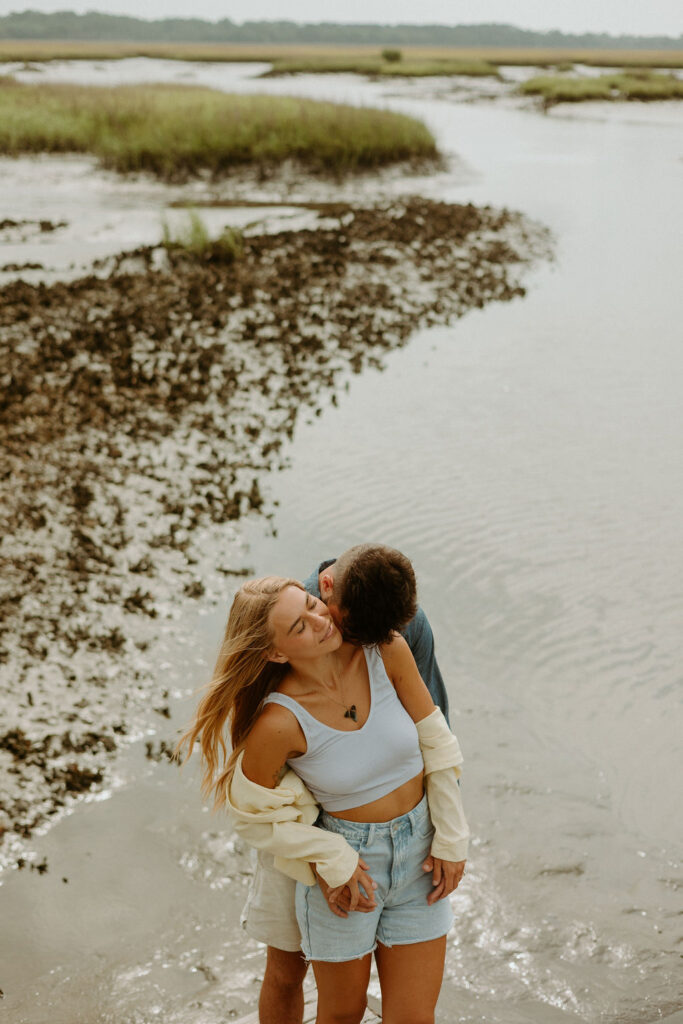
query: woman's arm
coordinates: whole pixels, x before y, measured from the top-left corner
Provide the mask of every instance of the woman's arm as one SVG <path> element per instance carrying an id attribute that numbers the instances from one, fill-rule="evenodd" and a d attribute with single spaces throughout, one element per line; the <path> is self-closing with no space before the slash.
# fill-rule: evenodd
<path id="1" fill-rule="evenodd" d="M 405 709 L 417 725 L 421 751 L 425 762 L 425 787 L 435 832 L 431 855 L 423 867 L 432 872 L 434 889 L 427 899 L 431 903 L 445 897 L 457 887 L 463 875 L 469 837 L 469 829 L 465 818 L 458 781 L 462 759 L 459 746 L 441 713 L 435 706 L 430 694 L 421 678 L 409 647 L 402 637 L 396 636 L 389 645 L 382 646 L 382 654 L 387 672 Z"/>
<path id="2" fill-rule="evenodd" d="M 442 711 L 447 722 L 449 721 L 449 702 L 443 678 L 436 658 L 434 636 L 428 619 L 422 608 L 418 608 L 417 613 L 407 626 L 401 631 L 409 646 L 415 660 L 418 670 L 430 693 L 434 702 Z"/>
<path id="3" fill-rule="evenodd" d="M 387 673 L 395 688 L 400 701 L 414 722 L 424 719 L 434 711 L 435 704 L 420 674 L 408 644 L 400 634 L 395 634 L 391 643 L 380 646 L 381 653 Z"/>

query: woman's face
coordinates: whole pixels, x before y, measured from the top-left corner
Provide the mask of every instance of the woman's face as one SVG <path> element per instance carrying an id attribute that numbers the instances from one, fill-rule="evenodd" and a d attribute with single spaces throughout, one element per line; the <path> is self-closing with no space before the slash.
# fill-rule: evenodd
<path id="1" fill-rule="evenodd" d="M 288 586 L 279 596 L 270 613 L 269 622 L 273 637 L 273 647 L 270 660 L 281 662 L 293 662 L 317 658 L 336 650 L 342 643 L 341 635 L 325 604 L 298 587 Z"/>

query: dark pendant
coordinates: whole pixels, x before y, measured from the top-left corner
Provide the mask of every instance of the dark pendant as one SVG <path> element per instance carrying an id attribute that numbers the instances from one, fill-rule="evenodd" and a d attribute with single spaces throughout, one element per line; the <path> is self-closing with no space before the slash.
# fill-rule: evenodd
<path id="1" fill-rule="evenodd" d="M 357 712 L 355 704 L 345 711 L 344 718 L 351 718 L 355 723 L 357 720 Z"/>

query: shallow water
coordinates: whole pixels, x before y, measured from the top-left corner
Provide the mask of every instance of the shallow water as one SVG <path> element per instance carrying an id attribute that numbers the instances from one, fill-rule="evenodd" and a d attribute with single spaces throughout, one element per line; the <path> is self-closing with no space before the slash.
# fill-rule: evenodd
<path id="1" fill-rule="evenodd" d="M 680 964 L 680 735 L 681 634 L 683 589 L 680 386 L 683 368 L 681 266 L 681 105 L 562 108 L 549 118 L 513 104 L 456 103 L 450 83 L 414 83 L 368 83 L 350 77 L 253 81 L 254 67 L 190 67 L 197 79 L 228 88 L 294 92 L 391 106 L 425 118 L 445 151 L 459 157 L 452 170 L 420 183 L 429 196 L 515 207 L 548 224 L 556 235 L 556 262 L 532 273 L 526 299 L 475 312 L 448 329 L 425 330 L 387 358 L 385 370 L 352 378 L 337 405 L 298 429 L 289 451 L 292 467 L 267 483 L 277 536 L 266 536 L 262 521 L 246 526 L 254 571 L 305 574 L 315 562 L 363 539 L 380 539 L 398 546 L 414 559 L 466 758 L 465 795 L 475 838 L 466 879 L 454 902 L 458 923 L 450 942 L 440 1021 L 654 1021 L 683 1006 Z M 83 808 L 42 840 L 52 868 L 45 877 L 13 873 L 2 896 L 13 938 L 5 958 L 13 990 L 5 1004 L 22 1020 L 218 1021 L 249 1004 L 261 966 L 256 944 L 243 943 L 235 924 L 243 886 L 244 855 L 226 849 L 218 823 L 200 812 L 191 775 L 179 787 L 174 768 L 150 768 L 134 747 L 121 771 L 139 781 Z M 160 62 L 120 62 L 113 66 L 48 68 L 47 74 L 96 81 L 143 67 L 149 80 L 189 70 Z M 195 654 L 185 661 L 185 682 L 202 677 L 195 655 L 205 646 L 209 661 L 222 626 L 221 612 L 198 618 Z"/>

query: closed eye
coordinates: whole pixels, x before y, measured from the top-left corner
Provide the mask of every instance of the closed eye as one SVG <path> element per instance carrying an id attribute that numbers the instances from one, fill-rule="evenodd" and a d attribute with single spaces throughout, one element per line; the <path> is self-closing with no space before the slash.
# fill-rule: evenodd
<path id="1" fill-rule="evenodd" d="M 310 612 L 317 607 L 318 601 L 311 595 L 307 594 L 306 599 L 306 611 Z M 305 627 L 305 623 L 302 619 L 300 627 L 295 630 L 295 633 L 299 635 L 303 633 Z"/>

